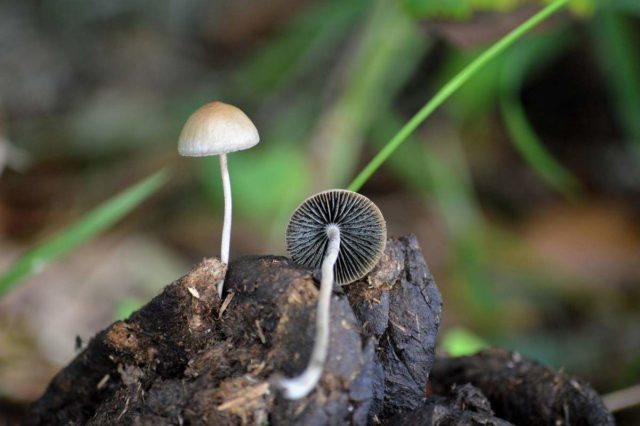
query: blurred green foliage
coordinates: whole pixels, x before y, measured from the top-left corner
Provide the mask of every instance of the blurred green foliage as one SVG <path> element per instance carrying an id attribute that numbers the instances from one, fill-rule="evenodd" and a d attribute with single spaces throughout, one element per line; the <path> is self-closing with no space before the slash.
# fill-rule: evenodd
<path id="1" fill-rule="evenodd" d="M 406 141 L 409 135 L 443 103 L 481 70 L 485 66 L 530 30 L 563 7 L 569 0 L 556 0 L 497 41 L 462 69 L 454 74 L 435 94 L 389 141 L 384 147 L 362 170 L 349 185 L 349 190 L 358 191 L 368 179 L 401 144 Z"/>
<path id="2" fill-rule="evenodd" d="M 535 72 L 540 65 L 551 62 L 556 55 L 560 53 L 567 43 L 564 31 L 559 34 L 544 35 L 533 38 L 519 49 L 509 52 L 501 66 L 500 93 L 500 108 L 507 131 L 515 147 L 523 158 L 549 185 L 570 198 L 574 198 L 580 189 L 580 182 L 548 152 L 527 118 L 526 113 L 520 101 L 520 93 L 528 72 Z"/>
<path id="3" fill-rule="evenodd" d="M 308 174 L 305 169 L 306 164 L 303 152 L 293 144 L 275 144 L 257 147 L 250 151 L 230 155 L 228 160 L 232 183 L 233 208 L 244 218 L 264 225 L 266 229 L 272 228 L 283 229 L 292 210 L 307 192 L 309 187 Z M 219 164 L 217 157 L 202 160 L 200 173 L 203 178 L 203 185 L 213 204 L 221 205 L 223 198 Z M 277 198 L 273 195 L 277 190 Z"/>
<path id="4" fill-rule="evenodd" d="M 441 345 L 442 349 L 451 356 L 460 356 L 471 355 L 490 346 L 487 342 L 469 330 L 459 327 L 455 327 L 448 330 L 441 340 Z"/>
<path id="5" fill-rule="evenodd" d="M 501 299 L 491 286 L 485 251 L 484 235 L 485 229 L 482 217 L 476 202 L 465 158 L 459 143 L 455 138 L 437 138 L 430 145 L 421 144 L 419 140 L 411 138 L 388 159 L 388 167 L 394 173 L 410 188 L 423 196 L 425 200 L 434 203 L 443 219 L 448 238 L 452 241 L 455 253 L 450 272 L 465 291 L 460 293 L 469 310 L 469 317 L 475 324 L 487 326 L 492 323 L 495 330 L 501 314 Z M 402 123 L 400 119 L 388 110 L 387 115 L 382 118 L 372 130 L 374 142 L 382 148 L 392 134 Z"/>
<path id="6" fill-rule="evenodd" d="M 403 0 L 405 10 L 411 15 L 417 18 L 430 18 L 467 19 L 472 16 L 474 12 L 481 11 L 507 11 L 512 9 L 521 2 L 517 0 L 461 0 L 441 1 L 419 0 Z"/>
<path id="7" fill-rule="evenodd" d="M 630 19 L 622 14 L 605 10 L 593 19 L 592 29 L 601 66 L 607 78 L 616 106 L 620 123 L 626 131 L 627 136 L 634 145 L 635 154 L 640 165 L 640 57 L 637 40 L 638 36 L 632 27 Z"/>
<path id="8" fill-rule="evenodd" d="M 367 2 L 360 1 L 348 2 L 331 0 L 314 4 L 294 19 L 276 36 L 270 39 L 267 45 L 250 58 L 235 78 L 234 91 L 237 96 L 252 98 L 268 95 L 297 79 L 331 55 L 348 35 L 352 27 L 367 10 Z"/>
<path id="9" fill-rule="evenodd" d="M 318 180 L 315 190 L 344 186 L 353 173 L 364 144 L 366 132 L 384 109 L 390 104 L 414 70 L 419 60 L 425 53 L 427 43 L 418 33 L 414 23 L 391 2 L 376 2 L 368 15 L 357 40 L 357 48 L 354 52 L 347 50 L 342 58 L 347 68 L 342 76 L 336 98 L 327 108 L 312 136 L 312 148 L 321 162 L 316 173 Z M 390 31 L 379 31 L 386 27 Z"/>

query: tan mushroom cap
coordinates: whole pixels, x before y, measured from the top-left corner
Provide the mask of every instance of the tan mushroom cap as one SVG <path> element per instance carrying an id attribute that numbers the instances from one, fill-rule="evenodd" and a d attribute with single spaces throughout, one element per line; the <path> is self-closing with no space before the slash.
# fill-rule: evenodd
<path id="1" fill-rule="evenodd" d="M 189 117 L 182 130 L 179 138 L 178 147 L 179 154 L 183 156 L 208 156 L 248 149 L 259 143 L 259 135 L 255 126 L 245 113 L 235 106 L 216 101 L 204 105 L 198 109 Z"/>

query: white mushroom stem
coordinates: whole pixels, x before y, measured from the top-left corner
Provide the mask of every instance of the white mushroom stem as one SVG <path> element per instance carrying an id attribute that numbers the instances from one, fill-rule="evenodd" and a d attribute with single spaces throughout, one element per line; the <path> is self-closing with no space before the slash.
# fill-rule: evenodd
<path id="1" fill-rule="evenodd" d="M 313 351 L 308 366 L 300 376 L 290 379 L 283 379 L 279 384 L 283 390 L 285 398 L 293 400 L 303 398 L 315 388 L 322 374 L 328 351 L 329 341 L 329 326 L 330 304 L 334 280 L 334 268 L 340 249 L 340 231 L 337 225 L 329 224 L 326 229 L 329 242 L 321 267 L 321 282 L 316 320 L 316 336 Z"/>
<path id="2" fill-rule="evenodd" d="M 230 239 L 232 216 L 232 200 L 230 180 L 227 164 L 227 158 L 225 153 L 219 154 L 224 197 L 224 218 L 221 242 L 221 261 L 227 266 L 229 262 L 229 255 Z M 220 297 L 222 296 L 224 284 L 224 279 L 218 283 L 217 288 Z"/>

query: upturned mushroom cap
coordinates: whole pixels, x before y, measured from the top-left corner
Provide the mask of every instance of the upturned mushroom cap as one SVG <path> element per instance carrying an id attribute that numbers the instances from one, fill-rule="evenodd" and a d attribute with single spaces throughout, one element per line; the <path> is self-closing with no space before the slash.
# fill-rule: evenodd
<path id="1" fill-rule="evenodd" d="M 373 202 L 363 195 L 345 190 L 329 190 L 317 194 L 304 201 L 294 212 L 289 222 L 286 233 L 286 242 L 287 250 L 295 262 L 312 269 L 320 268 L 328 243 L 328 238 L 326 230 L 328 225 L 335 224 L 340 229 L 340 250 L 335 267 L 335 279 L 338 284 L 346 284 L 363 277 L 377 264 L 384 250 L 386 242 L 386 224 L 381 212 Z"/>
<path id="2" fill-rule="evenodd" d="M 251 148 L 259 142 L 259 134 L 253 122 L 238 107 L 215 101 L 204 105 L 198 109 L 189 117 L 182 130 L 179 138 L 178 149 L 180 155 L 187 156 L 204 156 L 217 155 Z"/>

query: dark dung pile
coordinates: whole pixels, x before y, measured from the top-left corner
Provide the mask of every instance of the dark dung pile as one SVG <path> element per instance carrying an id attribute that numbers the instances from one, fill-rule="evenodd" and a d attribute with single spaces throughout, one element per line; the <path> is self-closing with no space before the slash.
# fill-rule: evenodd
<path id="1" fill-rule="evenodd" d="M 318 288 L 317 272 L 305 270 L 282 256 L 245 257 L 232 262 L 226 275 L 224 300 L 220 300 L 214 286 L 224 275 L 224 266 L 216 259 L 206 259 L 126 320 L 116 322 L 95 336 L 85 349 L 53 379 L 44 395 L 33 404 L 24 423 L 36 425 L 88 424 L 93 425 L 129 424 L 144 425 L 192 424 L 203 425 L 269 424 L 273 425 L 378 424 L 452 425 L 457 424 L 534 424 L 529 421 L 537 416 L 541 423 L 555 423 L 559 418 L 571 420 L 570 424 L 612 424 L 612 420 L 597 395 L 586 383 L 551 370 L 505 351 L 489 351 L 470 358 L 434 360 L 436 339 L 443 301 L 414 236 L 389 240 L 382 260 L 368 276 L 348 286 L 334 288 L 331 310 L 330 354 L 318 388 L 305 398 L 294 402 L 283 398 L 274 384 L 278 375 L 294 376 L 304 370 L 313 345 Z"/>

